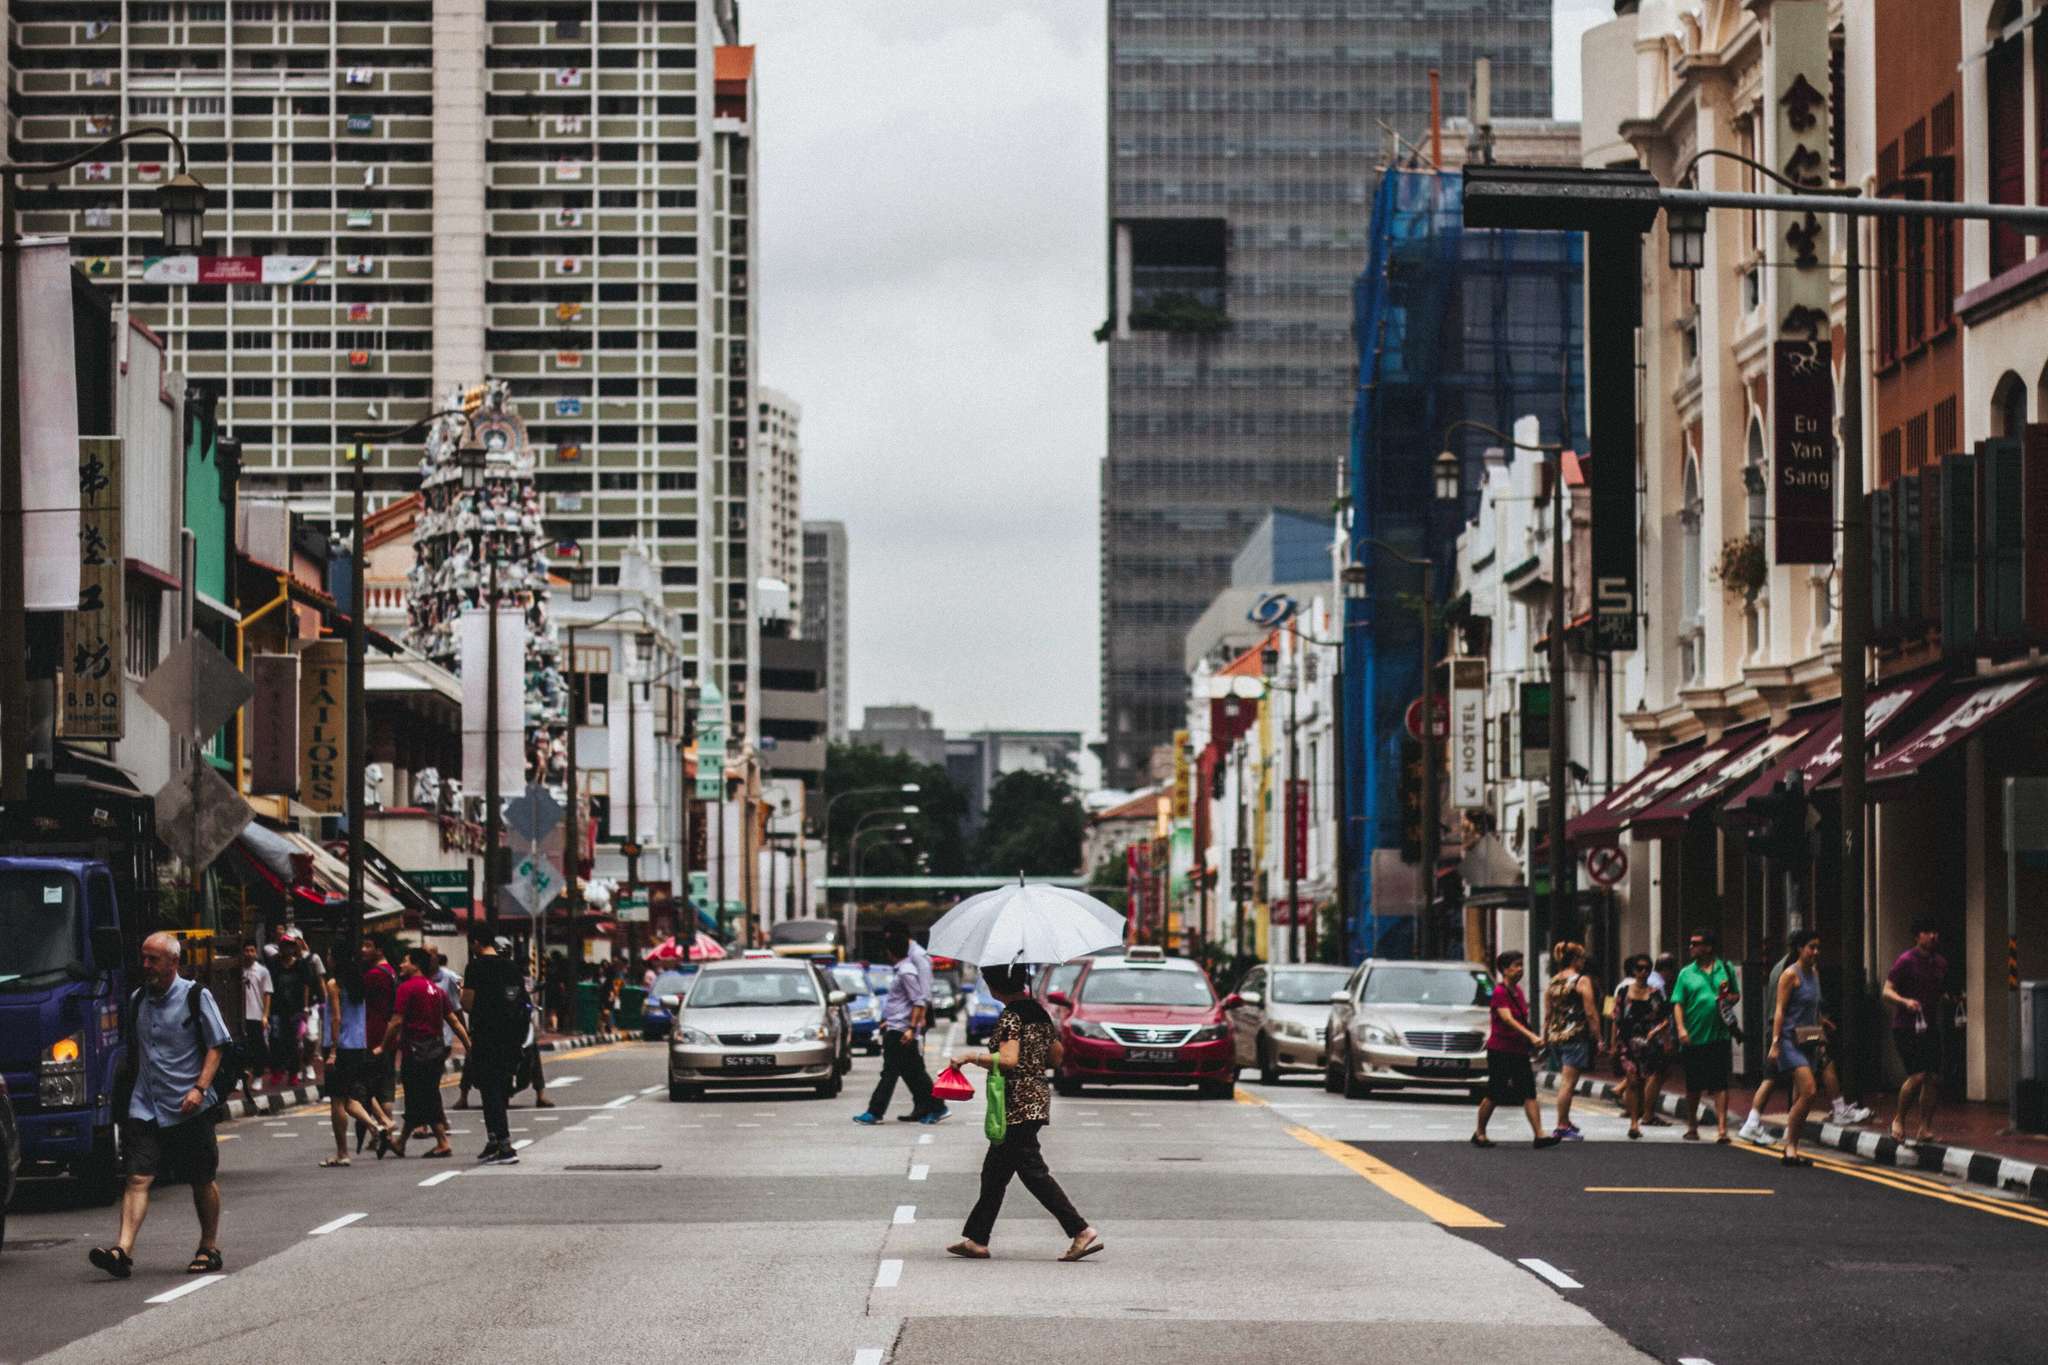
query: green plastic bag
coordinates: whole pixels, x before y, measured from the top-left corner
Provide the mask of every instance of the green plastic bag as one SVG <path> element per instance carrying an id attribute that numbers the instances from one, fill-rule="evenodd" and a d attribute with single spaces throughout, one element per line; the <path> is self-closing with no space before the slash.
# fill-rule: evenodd
<path id="1" fill-rule="evenodd" d="M 992 1053 L 988 1081 L 985 1088 L 986 1100 L 984 1131 L 989 1142 L 993 1144 L 1004 1142 L 1007 1131 L 1006 1083 L 1001 1067 L 999 1051 Z"/>

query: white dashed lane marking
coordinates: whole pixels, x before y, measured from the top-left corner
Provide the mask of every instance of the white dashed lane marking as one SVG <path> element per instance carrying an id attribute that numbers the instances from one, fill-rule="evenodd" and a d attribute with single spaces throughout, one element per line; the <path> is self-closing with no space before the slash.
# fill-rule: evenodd
<path id="1" fill-rule="evenodd" d="M 655 1085 L 644 1088 L 638 1092 L 642 1096 L 648 1096 L 658 1093 L 666 1087 L 659 1085 Z"/>
<path id="2" fill-rule="evenodd" d="M 909 1180 L 916 1182 L 926 1181 L 929 1171 L 929 1164 L 916 1164 L 911 1166 L 908 1176 Z"/>
<path id="3" fill-rule="evenodd" d="M 364 1211 L 344 1215 L 310 1230 L 307 1235 L 316 1236 L 329 1234 L 369 1217 Z"/>
<path id="4" fill-rule="evenodd" d="M 461 1174 L 461 1170 L 449 1170 L 440 1173 L 418 1182 L 420 1187 L 434 1187 L 446 1182 Z"/>
<path id="5" fill-rule="evenodd" d="M 516 1140 L 512 1145 L 514 1150 L 523 1150 L 533 1144 L 534 1140 L 530 1138 Z"/>
<path id="6" fill-rule="evenodd" d="M 146 1299 L 145 1304 L 161 1304 L 168 1303 L 226 1278 L 226 1274 L 210 1274 L 201 1276 L 173 1289 Z"/>
<path id="7" fill-rule="evenodd" d="M 578 1083 L 583 1078 L 579 1075 L 549 1077 L 547 1083 L 549 1089 L 558 1089 Z"/>
<path id="8" fill-rule="evenodd" d="M 884 1365 L 884 1351 L 879 1348 L 866 1348 L 856 1352 L 854 1359 L 854 1365 Z"/>
<path id="9" fill-rule="evenodd" d="M 917 1141 L 918 1145 L 930 1145 L 934 1140 L 933 1134 L 923 1134 L 918 1137 Z"/>
<path id="10" fill-rule="evenodd" d="M 902 1259 L 883 1259 L 879 1264 L 874 1287 L 880 1289 L 896 1288 L 900 1280 L 904 1264 Z"/>
<path id="11" fill-rule="evenodd" d="M 892 1222 L 897 1225 L 909 1225 L 915 1222 L 916 1205 L 899 1205 L 895 1210 Z"/>
<path id="12" fill-rule="evenodd" d="M 1558 1269 L 1546 1261 L 1535 1258 L 1522 1258 L 1518 1263 L 1560 1289 L 1576 1289 L 1583 1288 L 1582 1284 Z"/>
<path id="13" fill-rule="evenodd" d="M 618 1097 L 600 1107 L 609 1110 L 617 1109 L 633 1102 L 638 1096 L 631 1094 Z"/>

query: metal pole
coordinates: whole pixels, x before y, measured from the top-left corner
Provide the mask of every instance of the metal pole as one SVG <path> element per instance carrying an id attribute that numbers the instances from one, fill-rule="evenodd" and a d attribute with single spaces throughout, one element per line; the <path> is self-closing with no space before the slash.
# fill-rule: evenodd
<path id="1" fill-rule="evenodd" d="M 1425 558 L 1422 567 L 1423 588 L 1421 608 L 1422 706 L 1423 815 L 1422 826 L 1422 919 L 1421 952 L 1426 959 L 1438 956 L 1438 939 L 1436 916 L 1437 867 L 1440 857 L 1440 796 L 1438 776 L 1436 728 L 1436 697 L 1433 648 L 1433 561 Z"/>
<path id="2" fill-rule="evenodd" d="M 756 886 L 758 868 L 758 854 L 754 844 L 755 799 L 753 789 L 754 759 L 749 755 L 742 766 L 741 882 L 746 946 L 754 946 L 757 924 Z"/>
<path id="3" fill-rule="evenodd" d="M 483 887 L 486 921 L 491 934 L 495 937 L 499 922 L 498 891 L 498 848 L 501 832 L 499 752 L 499 714 L 498 579 L 496 554 L 487 548 L 489 556 L 487 620 L 486 781 L 485 834 L 483 856 Z"/>
<path id="4" fill-rule="evenodd" d="M 1236 851 L 1245 848 L 1246 803 L 1244 785 L 1245 746 L 1241 736 L 1234 746 L 1234 755 L 1237 767 L 1235 826 L 1232 872 L 1235 922 L 1233 946 L 1233 956 L 1248 956 L 1244 940 L 1245 928 L 1245 915 L 1244 884 L 1235 877 Z"/>
<path id="5" fill-rule="evenodd" d="M 637 776 L 637 729 L 633 678 L 629 675 L 625 679 L 628 723 L 627 840 L 628 847 L 626 896 L 630 897 L 637 892 L 638 880 L 640 835 L 638 829 Z M 637 957 L 641 938 L 638 919 L 627 923 L 629 961 Z"/>
<path id="6" fill-rule="evenodd" d="M 2018 954 L 2017 867 L 2020 841 L 2017 810 L 2020 783 L 2009 776 L 2001 784 L 2004 801 L 2003 817 L 2006 858 L 2006 923 L 2008 940 L 2007 1041 L 2008 1089 L 2008 1119 L 2006 1132 L 2020 1133 L 2020 1095 L 2022 1056 L 2022 1020 L 2017 966 Z M 2044 1040 L 2037 1039 L 2037 1051 Z"/>
<path id="7" fill-rule="evenodd" d="M 1290 962 L 1302 962 L 1302 929 L 1296 872 L 1297 841 L 1303 836 L 1295 816 L 1295 797 L 1297 772 L 1298 672 L 1297 687 L 1289 688 L 1289 717 L 1287 727 L 1287 784 L 1283 808 L 1284 829 L 1290 837 L 1283 838 L 1283 853 L 1287 860 L 1286 872 L 1289 904 L 1288 954 Z"/>
<path id="8" fill-rule="evenodd" d="M 347 697 L 346 769 L 347 775 L 346 807 L 348 826 L 348 936 L 342 951 L 353 952 L 361 937 L 364 894 L 364 843 L 367 718 L 366 711 L 365 545 L 367 444 L 359 441 L 354 444 L 352 467 L 352 531 L 346 683 Z"/>
<path id="9" fill-rule="evenodd" d="M 1341 634 L 1333 680 L 1332 710 L 1333 799 L 1336 836 L 1332 851 L 1340 918 L 1347 956 L 1354 934 L 1353 909 L 1348 852 L 1348 795 L 1345 764 L 1346 742 L 1344 699 L 1345 675 L 1343 666 L 1344 648 Z"/>
<path id="10" fill-rule="evenodd" d="M 1564 471 L 1561 450 L 1554 453 L 1550 464 L 1553 473 L 1551 538 L 1553 577 L 1549 634 L 1548 665 L 1551 686 L 1548 788 L 1548 835 L 1550 847 L 1551 912 L 1547 917 L 1537 912 L 1532 945 L 1547 966 L 1551 937 L 1570 921 L 1570 860 L 1565 841 L 1565 811 L 1567 772 L 1564 517 Z M 1539 988 L 1530 991 L 1533 1017 L 1547 970 L 1541 968 L 1534 973 Z"/>
<path id="11" fill-rule="evenodd" d="M 10 804 L 26 799 L 29 737 L 26 619 L 20 366 L 20 246 L 14 203 L 14 175 L 0 171 L 0 296 L 0 366 L 0 399 L 0 521 L 0 631 L 0 741 L 0 800 Z"/>
<path id="12" fill-rule="evenodd" d="M 1843 457 L 1841 464 L 1843 536 L 1841 651 L 1841 787 L 1842 853 L 1840 875 L 1842 957 L 1845 975 L 1841 1028 L 1846 1092 L 1852 1096 L 1862 1089 L 1865 1076 L 1862 1053 L 1864 1013 L 1863 982 L 1866 949 L 1864 931 L 1864 821 L 1866 769 L 1866 646 L 1869 623 L 1870 563 L 1864 508 L 1863 425 L 1861 401 L 1862 335 L 1859 222 L 1850 219 L 1845 244 L 1848 279 L 1845 333 L 1846 349 L 1842 411 Z"/>
<path id="13" fill-rule="evenodd" d="M 569 667 L 569 692 L 565 757 L 566 797 L 564 819 L 564 840 L 565 906 L 569 919 L 569 937 L 572 955 L 581 956 L 580 844 L 578 830 L 577 732 L 581 723 L 584 698 L 581 674 L 577 669 L 576 626 L 572 624 L 566 630 Z"/>
<path id="14" fill-rule="evenodd" d="M 716 874 L 713 893 L 715 902 L 714 917 L 722 935 L 725 931 L 725 886 L 724 815 L 726 780 L 723 771 L 723 761 L 720 759 L 720 771 L 718 775 L 718 793 L 713 812 L 715 843 L 714 858 Z"/>

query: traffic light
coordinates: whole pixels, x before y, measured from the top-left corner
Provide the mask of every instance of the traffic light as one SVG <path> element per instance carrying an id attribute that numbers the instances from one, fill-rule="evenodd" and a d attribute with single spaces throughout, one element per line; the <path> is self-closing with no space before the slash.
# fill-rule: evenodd
<path id="1" fill-rule="evenodd" d="M 1401 742 L 1401 766 L 1398 789 L 1402 823 L 1401 847 L 1400 854 L 1402 861 L 1413 864 L 1421 862 L 1423 850 L 1424 792 L 1424 776 L 1421 744 L 1405 736 Z"/>
<path id="2" fill-rule="evenodd" d="M 1799 862 L 1810 856 L 1809 829 L 1809 809 L 1801 772 L 1795 771 L 1778 780 L 1771 790 L 1750 803 L 1758 821 L 1747 833 L 1746 842 L 1750 851 L 1764 858 L 1783 863 Z"/>
<path id="3" fill-rule="evenodd" d="M 1238 845 L 1231 850 L 1231 862 L 1232 899 L 1239 901 L 1252 899 L 1252 870 L 1251 851 L 1248 846 Z"/>

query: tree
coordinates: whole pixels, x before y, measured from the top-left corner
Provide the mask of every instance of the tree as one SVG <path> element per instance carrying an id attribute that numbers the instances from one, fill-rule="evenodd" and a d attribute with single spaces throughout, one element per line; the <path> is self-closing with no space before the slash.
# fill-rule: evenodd
<path id="1" fill-rule="evenodd" d="M 912 804 L 920 813 L 900 818 L 917 841 L 913 847 L 900 847 L 881 836 L 867 835 L 862 840 L 861 869 L 863 875 L 894 876 L 914 873 L 918 854 L 928 854 L 931 875 L 960 875 L 968 870 L 967 849 L 960 830 L 966 814 L 966 800 L 941 766 L 922 764 L 908 755 L 887 753 L 876 747 L 834 744 L 828 748 L 824 785 L 827 803 L 840 795 L 857 792 L 831 808 L 829 863 L 833 876 L 850 874 L 849 843 L 862 816 Z M 915 784 L 921 789 L 913 794 L 900 791 L 905 784 Z M 899 822 L 877 817 L 869 827 Z M 822 834 L 823 808 L 816 813 Z"/>
<path id="2" fill-rule="evenodd" d="M 982 873 L 1041 875 L 1072 875 L 1080 869 L 1084 814 L 1081 803 L 1063 774 L 1020 771 L 1004 775 L 993 786 L 975 850 L 975 863 Z"/>

